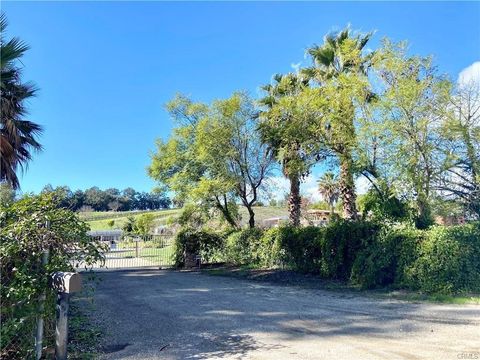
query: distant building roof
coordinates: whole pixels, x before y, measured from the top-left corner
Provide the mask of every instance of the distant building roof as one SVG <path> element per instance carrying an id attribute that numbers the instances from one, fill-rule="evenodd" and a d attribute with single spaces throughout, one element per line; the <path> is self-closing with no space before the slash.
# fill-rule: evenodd
<path id="1" fill-rule="evenodd" d="M 92 231 L 88 231 L 87 234 L 90 236 L 119 236 L 123 234 L 123 231 L 121 230 L 96 230 Z"/>
<path id="2" fill-rule="evenodd" d="M 330 210 L 316 209 L 311 209 L 307 210 L 307 213 L 310 214 L 330 214 L 331 212 Z"/>
<path id="3" fill-rule="evenodd" d="M 283 220 L 287 220 L 290 218 L 287 216 L 277 216 L 279 217 L 274 217 L 265 219 L 262 221 L 276 221 Z"/>

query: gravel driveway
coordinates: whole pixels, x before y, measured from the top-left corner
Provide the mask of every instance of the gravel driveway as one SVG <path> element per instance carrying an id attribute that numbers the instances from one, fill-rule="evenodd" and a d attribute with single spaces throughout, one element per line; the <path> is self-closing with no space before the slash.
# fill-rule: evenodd
<path id="1" fill-rule="evenodd" d="M 355 294 L 272 285 L 232 278 L 206 275 L 194 272 L 182 272 L 167 270 L 105 272 L 98 274 L 102 279 L 95 294 L 96 304 L 96 315 L 105 331 L 103 358 L 110 359 L 356 359 L 480 359 L 480 305 L 450 305 L 420 304 L 362 297 Z"/>

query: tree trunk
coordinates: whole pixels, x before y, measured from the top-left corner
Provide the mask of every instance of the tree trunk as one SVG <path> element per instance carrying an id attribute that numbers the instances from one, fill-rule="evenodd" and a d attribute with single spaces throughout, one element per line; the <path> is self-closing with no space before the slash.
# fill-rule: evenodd
<path id="1" fill-rule="evenodd" d="M 354 220 L 358 220 L 358 215 L 356 205 L 356 197 L 354 180 L 353 175 L 353 161 L 350 155 L 344 155 L 340 157 L 340 190 L 341 196 L 343 203 L 343 215 L 345 219 Z"/>
<path id="2" fill-rule="evenodd" d="M 230 212 L 228 208 L 228 201 L 224 195 L 224 204 L 222 204 L 220 200 L 217 197 L 217 208 L 221 211 L 224 218 L 233 228 L 238 228 L 238 226 L 236 222 Z"/>
<path id="3" fill-rule="evenodd" d="M 252 206 L 247 206 L 247 208 L 249 215 L 249 226 L 250 228 L 254 228 L 255 226 L 255 214 L 252 208 Z"/>
<path id="4" fill-rule="evenodd" d="M 291 225 L 296 226 L 300 225 L 301 206 L 300 187 L 300 181 L 299 176 L 295 174 L 289 177 L 290 183 L 290 192 L 288 200 L 289 218 Z"/>
<path id="5" fill-rule="evenodd" d="M 415 222 L 416 227 L 420 229 L 425 229 L 429 227 L 429 226 L 433 224 L 433 220 L 432 218 L 430 205 L 428 202 L 428 196 L 423 193 L 424 192 L 420 192 L 417 196 L 417 203 L 418 213 L 417 218 Z"/>
<path id="6" fill-rule="evenodd" d="M 467 128 L 465 126 L 462 133 L 464 142 L 466 146 L 467 152 L 467 158 L 471 164 L 472 180 L 475 186 L 478 187 L 480 184 L 480 175 L 479 173 L 480 169 L 480 165 L 478 162 L 476 153 L 475 148 L 472 142 L 472 140 Z"/>

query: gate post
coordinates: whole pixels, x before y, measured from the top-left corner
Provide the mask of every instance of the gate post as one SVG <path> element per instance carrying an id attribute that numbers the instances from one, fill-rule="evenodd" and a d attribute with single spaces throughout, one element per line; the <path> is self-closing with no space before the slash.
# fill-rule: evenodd
<path id="1" fill-rule="evenodd" d="M 64 292 L 60 292 L 57 294 L 56 313 L 55 343 L 55 360 L 67 360 L 68 333 L 68 320 L 69 298 L 69 294 Z"/>
<path id="2" fill-rule="evenodd" d="M 52 286 L 57 292 L 56 315 L 55 342 L 55 360 L 67 360 L 68 328 L 68 318 L 69 300 L 70 294 L 77 292 L 81 290 L 81 277 L 79 273 L 65 272 L 55 272 L 52 276 Z"/>

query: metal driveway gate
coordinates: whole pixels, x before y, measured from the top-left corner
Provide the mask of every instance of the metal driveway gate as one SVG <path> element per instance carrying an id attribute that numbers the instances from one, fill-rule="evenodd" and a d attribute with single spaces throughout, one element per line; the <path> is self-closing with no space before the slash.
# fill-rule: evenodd
<path id="1" fill-rule="evenodd" d="M 92 235 L 91 236 L 108 244 L 109 249 L 105 254 L 105 269 L 111 269 L 141 268 L 143 267 L 171 267 L 174 263 L 173 259 L 174 251 L 174 235 L 166 235 L 123 235 L 112 238 Z"/>

